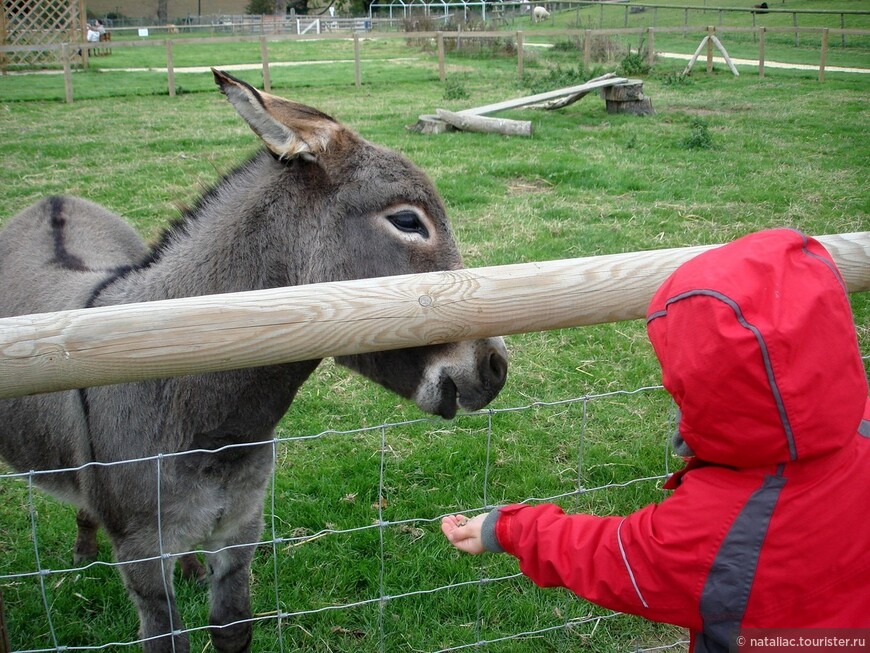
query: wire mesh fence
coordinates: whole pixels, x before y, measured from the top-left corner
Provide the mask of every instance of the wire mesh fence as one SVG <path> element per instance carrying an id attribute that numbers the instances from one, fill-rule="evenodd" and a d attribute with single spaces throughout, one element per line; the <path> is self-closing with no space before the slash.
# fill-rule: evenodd
<path id="1" fill-rule="evenodd" d="M 626 635 L 640 619 L 597 608 L 561 590 L 540 590 L 520 575 L 509 556 L 472 557 L 456 554 L 437 533 L 442 516 L 459 512 L 470 516 L 507 502 L 558 502 L 568 510 L 621 511 L 664 496 L 658 488 L 673 464 L 668 440 L 676 419 L 668 395 L 659 387 L 644 387 L 457 416 L 453 423 L 424 418 L 355 429 L 294 436 L 282 426 L 271 443 L 275 470 L 266 500 L 266 525 L 257 547 L 253 576 L 255 650 L 453 651 L 484 647 L 490 650 L 536 650 L 529 643 L 540 641 L 550 651 L 555 641 L 592 643 L 594 650 L 661 650 L 683 646 L 683 634 L 675 629 L 641 631 L 640 635 Z M 134 650 L 145 641 L 136 637 L 136 612 L 126 599 L 106 546 L 95 563 L 68 565 L 72 540 L 71 511 L 36 490 L 40 475 L 68 470 L 0 474 L 0 496 L 20 506 L 15 523 L 7 523 L 0 550 L 6 549 L 0 574 L 13 650 L 32 653 L 47 651 Z M 656 474 L 638 476 L 632 460 L 602 459 L 597 451 L 613 427 L 624 430 L 634 415 L 651 411 L 660 417 L 640 457 L 655 458 Z M 194 651 L 208 640 L 206 589 L 178 579 L 175 589 Z M 346 461 L 337 471 L 325 472 L 321 484 L 295 477 L 294 469 L 309 466 L 308 457 Z M 551 478 L 523 477 L 523 456 L 551 456 L 556 468 Z M 193 454 L 164 455 L 115 464 L 148 463 L 158 479 L 167 457 Z M 148 559 L 171 564 L 177 555 L 188 552 L 163 550 L 162 544 Z M 546 430 L 557 437 L 540 449 L 535 444 Z M 473 459 L 459 465 L 450 456 Z"/>

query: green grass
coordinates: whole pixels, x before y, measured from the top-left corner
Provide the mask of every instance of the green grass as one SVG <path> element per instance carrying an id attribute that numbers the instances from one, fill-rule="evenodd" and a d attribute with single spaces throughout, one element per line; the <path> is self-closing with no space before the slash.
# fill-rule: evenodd
<path id="1" fill-rule="evenodd" d="M 456 55 L 449 60 L 448 77 L 460 83 L 469 97 L 446 100 L 432 56 L 415 49 L 404 51 L 423 62 L 420 66 L 365 64 L 363 89 L 353 88 L 352 67 L 276 68 L 272 74 L 274 92 L 318 107 L 353 127 L 368 139 L 402 151 L 430 174 L 444 197 L 468 267 L 723 242 L 758 229 L 785 225 L 816 234 L 870 230 L 870 191 L 864 182 L 870 160 L 867 76 L 832 75 L 820 85 L 813 74 L 769 70 L 765 79 L 718 70 L 677 79 L 682 63 L 660 61 L 643 81 L 658 113 L 646 118 L 609 115 L 597 95 L 558 111 L 515 110 L 502 115 L 534 121 L 535 137 L 521 140 L 466 132 L 424 137 L 404 128 L 437 107 L 460 109 L 526 94 L 532 79 L 570 61 L 571 52 L 545 52 L 527 61 L 527 80 L 516 80 L 515 60 Z M 568 492 L 577 486 L 596 487 L 659 474 L 680 464 L 664 454 L 673 411 L 664 392 L 609 396 L 591 401 L 507 412 L 478 416 L 404 424 L 421 416 L 416 408 L 328 362 L 302 390 L 277 432 L 283 439 L 274 493 L 276 533 L 285 538 L 370 526 L 378 519 L 382 431 L 339 433 L 300 442 L 293 437 L 397 422 L 385 430 L 384 520 L 414 520 L 383 531 L 384 568 L 379 529 L 371 528 L 278 545 L 277 561 L 268 546 L 258 553 L 253 574 L 255 611 L 264 615 L 276 610 L 274 574 L 277 566 L 281 610 L 296 612 L 363 602 L 359 607 L 305 614 L 283 623 L 284 650 L 325 651 L 433 650 L 555 625 L 602 611 L 559 590 L 541 590 L 519 579 L 376 602 L 382 591 L 389 596 L 517 572 L 507 557 L 471 558 L 451 551 L 431 520 L 448 511 Z M 68 106 L 46 91 L 45 100 L 24 100 L 40 84 L 62 83 L 56 76 L 0 77 L 0 215 L 4 220 L 46 194 L 65 192 L 86 196 L 126 216 L 147 239 L 154 239 L 179 210 L 257 147 L 253 136 L 214 87 L 209 74 L 177 76 L 177 84 L 192 90 L 173 99 L 159 93 L 160 74 L 82 73 L 81 98 Z M 660 374 L 641 321 L 512 336 L 510 381 L 493 408 L 500 409 L 657 384 Z M 113 569 L 102 566 L 44 577 L 57 637 L 67 646 L 134 640 L 137 619 Z M 594 624 L 486 646 L 487 652 L 620 651 L 677 641 L 683 632 L 622 615 Z M 27 486 L 0 481 L 0 575 L 35 570 Z M 0 580 L 14 648 L 51 646 L 38 579 Z M 68 569 L 75 524 L 73 510 L 37 492 L 34 496 L 42 568 Z M 663 497 L 655 481 L 560 500 L 567 508 L 617 515 Z M 179 582 L 179 602 L 189 627 L 207 620 L 205 591 Z M 865 293 L 851 297 L 863 352 L 870 353 L 870 297 Z M 256 625 L 254 650 L 277 650 L 277 623 L 270 619 Z M 204 650 L 207 638 L 197 632 L 192 650 Z M 258 85 L 258 70 L 238 74 Z M 100 559 L 110 561 L 109 545 L 103 540 Z M 700 130 L 705 147 L 689 146 Z"/>

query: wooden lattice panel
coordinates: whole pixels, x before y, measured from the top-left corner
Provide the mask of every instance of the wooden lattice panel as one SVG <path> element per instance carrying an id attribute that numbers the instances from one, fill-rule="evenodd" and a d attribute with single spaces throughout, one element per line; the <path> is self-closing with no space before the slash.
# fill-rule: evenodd
<path id="1" fill-rule="evenodd" d="M 0 45 L 21 46 L 59 45 L 63 43 L 80 44 L 84 39 L 84 25 L 83 4 L 81 0 L 5 0 L 2 5 L 2 16 L 0 16 Z M 56 49 L 5 53 L 5 64 L 26 67 L 38 67 L 62 63 L 61 51 Z M 70 48 L 80 63 L 81 59 L 76 48 Z"/>

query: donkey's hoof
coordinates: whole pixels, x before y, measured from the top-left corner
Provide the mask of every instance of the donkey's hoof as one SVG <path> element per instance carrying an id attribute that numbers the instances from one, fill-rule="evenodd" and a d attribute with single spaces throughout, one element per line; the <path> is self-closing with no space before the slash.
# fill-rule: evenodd
<path id="1" fill-rule="evenodd" d="M 73 562 L 75 566 L 91 564 L 97 560 L 98 555 L 97 551 L 81 551 L 75 550 L 73 556 Z"/>

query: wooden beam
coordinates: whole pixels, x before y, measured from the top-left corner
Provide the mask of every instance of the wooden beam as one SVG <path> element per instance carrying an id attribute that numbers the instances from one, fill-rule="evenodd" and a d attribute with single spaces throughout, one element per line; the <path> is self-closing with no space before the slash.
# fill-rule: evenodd
<path id="1" fill-rule="evenodd" d="M 588 89 L 575 94 L 559 98 L 543 103 L 527 106 L 550 110 L 562 108 L 578 101 L 596 89 Z M 616 77 L 615 73 L 606 73 L 606 74 L 588 81 L 587 83 L 608 79 L 612 79 Z M 620 86 L 621 85 L 613 85 L 615 86 L 603 87 L 605 93 Z M 634 80 L 626 80 L 629 84 Z"/>
<path id="2" fill-rule="evenodd" d="M 559 89 L 534 95 L 522 97 L 479 107 L 463 110 L 457 113 L 467 115 L 483 115 L 509 109 L 522 107 L 583 92 L 628 81 L 626 78 L 617 77 L 594 80 L 581 85 Z"/>
<path id="3" fill-rule="evenodd" d="M 0 398 L 82 387 L 250 367 L 487 337 L 641 318 L 654 291 L 681 264 L 713 246 L 699 246 L 563 260 L 307 285 L 250 292 L 196 297 L 14 317 L 0 319 Z M 838 265 L 850 291 L 870 291 L 870 231 L 819 237 Z"/>
<path id="4" fill-rule="evenodd" d="M 714 44 L 720 52 L 722 54 L 723 58 L 731 71 L 735 76 L 739 76 L 739 73 L 725 48 L 717 37 L 714 34 L 711 38 Z"/>

